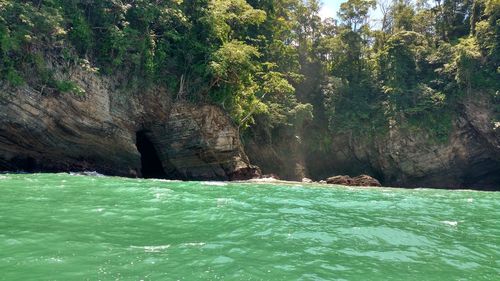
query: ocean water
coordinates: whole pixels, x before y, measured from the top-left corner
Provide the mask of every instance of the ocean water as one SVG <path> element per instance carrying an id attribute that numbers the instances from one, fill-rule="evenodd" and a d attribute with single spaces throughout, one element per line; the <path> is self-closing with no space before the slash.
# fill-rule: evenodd
<path id="1" fill-rule="evenodd" d="M 183 182 L 83 176 L 63 174 L 44 174 L 22 175 L 0 174 L 0 280 L 496 280 L 500 280 L 500 193 L 471 191 L 413 190 L 382 188 L 353 188 L 307 184 L 288 184 L 200 182 Z"/>

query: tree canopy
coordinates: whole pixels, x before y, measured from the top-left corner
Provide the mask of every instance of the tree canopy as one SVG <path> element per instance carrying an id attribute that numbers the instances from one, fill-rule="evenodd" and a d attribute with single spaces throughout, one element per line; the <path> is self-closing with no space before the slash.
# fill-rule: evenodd
<path id="1" fill-rule="evenodd" d="M 383 132 L 395 127 L 424 130 L 438 139 L 446 138 L 451 115 L 463 99 L 479 92 L 488 93 L 497 101 L 500 87 L 500 1 L 496 0 L 379 0 L 349 0 L 341 4 L 338 14 L 324 20 L 318 15 L 322 4 L 317 0 L 109 0 L 97 1 L 75 0 L 0 0 L 0 82 L 9 86 L 28 84 L 47 96 L 68 93 L 84 94 L 74 82 L 54 76 L 54 61 L 66 65 L 78 65 L 98 74 L 126 77 L 127 87 L 133 90 L 155 85 L 168 88 L 173 98 L 194 102 L 215 103 L 224 108 L 241 128 L 260 126 L 271 135 L 278 130 L 301 130 L 308 125 L 326 130 L 322 134 L 341 131 L 357 134 L 371 134 L 375 131 Z M 382 19 L 370 19 L 370 12 L 377 6 L 382 10 Z"/>

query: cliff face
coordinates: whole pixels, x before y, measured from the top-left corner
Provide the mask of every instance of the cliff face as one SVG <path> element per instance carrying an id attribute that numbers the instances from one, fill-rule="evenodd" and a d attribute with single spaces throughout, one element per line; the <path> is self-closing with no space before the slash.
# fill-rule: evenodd
<path id="1" fill-rule="evenodd" d="M 447 143 L 436 143 L 428 140 L 425 135 L 419 134 L 414 135 L 406 134 L 396 131 L 385 138 L 377 140 L 374 147 L 370 149 L 362 146 L 357 147 L 355 151 L 360 159 L 367 159 L 373 169 L 381 172 L 385 182 L 391 185 L 417 187 L 421 186 L 430 187 L 472 188 L 500 190 L 500 129 L 493 121 L 493 109 L 487 98 L 479 95 L 474 99 L 466 100 L 453 123 L 453 128 Z"/>
<path id="2" fill-rule="evenodd" d="M 81 96 L 70 94 L 45 94 L 27 86 L 18 88 L 0 88 L 0 171 L 74 171 L 89 170 L 111 175 L 156 177 L 186 179 L 248 179 L 259 175 L 259 169 L 252 165 L 244 152 L 236 128 L 222 110 L 214 106 L 174 102 L 164 90 L 156 89 L 132 93 L 120 89 L 115 81 L 78 69 L 73 69 L 67 74 L 58 74 L 68 76 L 87 92 Z M 424 133 L 410 133 L 394 128 L 386 135 L 365 139 L 358 139 L 345 135 L 332 135 L 328 149 L 312 149 L 305 144 L 309 135 L 307 129 L 300 134 L 287 132 L 277 139 L 260 140 L 256 138 L 247 139 L 245 145 L 251 161 L 260 166 L 264 173 L 273 173 L 284 179 L 299 180 L 306 176 L 318 180 L 340 174 L 356 175 L 369 173 L 387 186 L 421 187 L 476 188 L 498 190 L 500 186 L 500 127 L 493 123 L 494 108 L 489 99 L 476 97 L 464 103 L 453 123 L 453 129 L 448 141 L 444 143 L 432 142 Z"/>
<path id="3" fill-rule="evenodd" d="M 289 179 L 299 180 L 305 176 L 318 180 L 325 179 L 334 175 L 351 175 L 368 174 L 377 178 L 386 186 L 456 188 L 470 188 L 494 190 L 500 190 L 500 127 L 493 122 L 494 108 L 488 97 L 479 95 L 472 99 L 466 100 L 456 116 L 448 141 L 441 143 L 432 140 L 423 133 L 408 132 L 394 128 L 387 134 L 362 139 L 343 134 L 332 135 L 329 141 L 329 146 L 321 149 L 301 144 L 310 134 L 290 136 L 284 140 L 272 143 L 253 139 L 246 142 L 246 147 L 252 162 L 261 167 L 264 173 L 275 173 Z M 302 166 L 306 172 L 297 172 L 296 166 Z M 265 154 L 257 153 L 260 147 Z"/>
<path id="4" fill-rule="evenodd" d="M 70 78 L 87 92 L 81 96 L 70 94 L 44 94 L 28 86 L 12 89 L 3 88 L 0 92 L 0 170 L 17 171 L 68 171 L 91 170 L 111 175 L 130 176 L 152 175 L 152 171 L 156 171 L 159 176 L 167 178 L 194 179 L 247 179 L 258 175 L 258 168 L 250 164 L 242 148 L 237 130 L 228 117 L 218 107 L 206 105 L 196 107 L 187 103 L 173 102 L 165 91 L 158 89 L 133 94 L 118 90 L 117 85 L 110 80 L 79 69 L 71 69 Z M 138 150 L 138 142 L 142 143 L 142 148 Z M 158 161 L 144 161 L 145 158 Z M 151 167 L 158 164 L 162 167 Z"/>

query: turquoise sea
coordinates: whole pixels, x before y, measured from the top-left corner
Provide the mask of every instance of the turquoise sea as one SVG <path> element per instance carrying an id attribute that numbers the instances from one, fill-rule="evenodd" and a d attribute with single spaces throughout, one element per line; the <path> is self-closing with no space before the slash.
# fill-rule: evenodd
<path id="1" fill-rule="evenodd" d="M 419 189 L 411 190 L 387 188 L 355 188 L 293 183 L 233 182 L 187 182 L 55 174 L 1 174 L 0 179 L 0 280 L 379 280 L 500 280 L 500 193 L 490 192 Z"/>

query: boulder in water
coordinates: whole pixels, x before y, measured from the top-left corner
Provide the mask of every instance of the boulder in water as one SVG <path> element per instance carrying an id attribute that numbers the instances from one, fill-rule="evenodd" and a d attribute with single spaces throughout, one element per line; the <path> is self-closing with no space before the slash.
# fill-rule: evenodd
<path id="1" fill-rule="evenodd" d="M 381 186 L 380 182 L 376 179 L 370 176 L 366 175 L 361 175 L 352 179 L 355 186 L 374 186 L 379 187 Z"/>
<path id="2" fill-rule="evenodd" d="M 380 182 L 376 179 L 370 176 L 366 175 L 360 175 L 356 177 L 352 178 L 350 176 L 344 175 L 340 175 L 338 176 L 334 176 L 327 179 L 326 178 L 326 183 L 331 184 L 350 186 L 375 186 L 379 187 L 381 186 Z"/>
<path id="3" fill-rule="evenodd" d="M 326 179 L 326 183 L 331 184 L 341 185 L 345 185 L 349 186 L 353 184 L 352 183 L 353 179 L 349 176 L 345 175 L 340 175 L 338 176 L 334 176 Z"/>

